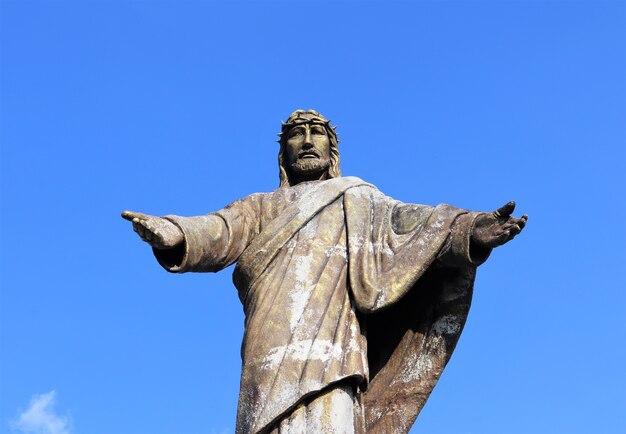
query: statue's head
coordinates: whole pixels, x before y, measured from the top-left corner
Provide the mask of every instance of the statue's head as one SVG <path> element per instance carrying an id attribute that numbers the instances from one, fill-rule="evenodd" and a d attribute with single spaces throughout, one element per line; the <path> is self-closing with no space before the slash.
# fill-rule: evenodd
<path id="1" fill-rule="evenodd" d="M 292 186 L 304 181 L 327 179 L 341 176 L 339 161 L 338 141 L 335 129 L 326 118 L 315 110 L 295 110 L 282 125 L 279 142 L 280 146 L 278 158 L 279 166 L 280 187 Z"/>

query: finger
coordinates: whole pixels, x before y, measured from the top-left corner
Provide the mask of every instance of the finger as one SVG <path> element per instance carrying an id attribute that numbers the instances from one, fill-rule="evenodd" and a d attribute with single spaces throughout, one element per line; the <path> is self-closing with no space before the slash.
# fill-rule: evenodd
<path id="1" fill-rule="evenodd" d="M 142 224 L 142 221 L 136 218 L 134 218 L 132 223 L 133 229 L 134 231 L 139 233 L 141 234 L 145 230 Z"/>
<path id="2" fill-rule="evenodd" d="M 136 216 L 136 214 L 134 212 L 125 210 L 121 213 L 121 217 L 125 219 L 125 220 L 132 221 Z"/>
<path id="3" fill-rule="evenodd" d="M 528 221 L 524 218 L 515 218 L 511 217 L 502 227 L 506 229 L 510 227 L 519 227 L 520 231 L 524 228 L 527 222 Z"/>
<path id="4" fill-rule="evenodd" d="M 494 212 L 495 216 L 499 218 L 506 218 L 510 216 L 513 212 L 515 208 L 515 204 L 516 205 L 514 201 L 511 201 L 506 204 L 498 209 Z"/>
<path id="5" fill-rule="evenodd" d="M 499 246 L 505 244 L 510 238 L 510 231 L 506 230 L 496 236 L 494 246 Z"/>
<path id="6" fill-rule="evenodd" d="M 139 236 L 142 240 L 146 241 L 145 236 L 145 229 L 140 225 L 133 225 L 133 227 L 135 231 Z"/>
<path id="7" fill-rule="evenodd" d="M 512 227 L 517 227 L 515 226 L 522 228 L 526 225 L 526 220 L 519 218 L 510 217 L 509 220 L 502 224 L 501 228 L 504 230 L 509 229 Z"/>
<path id="8" fill-rule="evenodd" d="M 121 213 L 122 218 L 123 218 L 129 221 L 133 221 L 135 218 L 140 219 L 145 219 L 149 217 L 148 215 L 142 213 L 130 211 L 126 210 Z"/>
<path id="9" fill-rule="evenodd" d="M 520 232 L 522 230 L 521 229 L 518 225 L 512 224 L 503 227 L 501 232 L 498 232 L 498 236 L 505 232 L 511 233 L 515 233 L 516 234 Z"/>
<path id="10" fill-rule="evenodd" d="M 142 219 L 137 218 L 133 219 L 133 223 L 134 222 L 141 226 L 146 230 L 149 231 L 153 231 L 153 226 L 150 221 L 149 219 Z"/>
<path id="11" fill-rule="evenodd" d="M 139 227 L 146 227 L 147 220 L 144 219 L 139 217 L 136 217 L 132 219 L 133 225 L 137 225 Z"/>
<path id="12" fill-rule="evenodd" d="M 144 220 L 140 220 L 140 222 L 139 222 L 143 227 L 149 231 L 153 231 L 153 226 L 150 220 L 148 219 Z"/>
<path id="13" fill-rule="evenodd" d="M 150 241 L 152 237 L 152 232 L 153 232 L 150 226 L 149 221 L 145 220 L 141 220 L 137 218 L 133 220 L 134 224 L 137 225 L 139 236 L 145 241 Z"/>
<path id="14" fill-rule="evenodd" d="M 513 226 L 507 226 L 502 228 L 494 234 L 494 237 L 498 239 L 504 237 L 508 237 L 510 233 L 513 228 Z"/>
<path id="15" fill-rule="evenodd" d="M 163 239 L 163 235 L 162 235 L 158 226 L 155 222 L 154 217 L 142 222 L 145 229 L 147 239 L 151 244 L 155 245 L 155 243 L 162 243 Z"/>
<path id="16" fill-rule="evenodd" d="M 511 236 L 511 239 L 515 236 L 521 232 L 522 228 L 518 225 L 516 224 L 511 227 L 509 231 Z"/>

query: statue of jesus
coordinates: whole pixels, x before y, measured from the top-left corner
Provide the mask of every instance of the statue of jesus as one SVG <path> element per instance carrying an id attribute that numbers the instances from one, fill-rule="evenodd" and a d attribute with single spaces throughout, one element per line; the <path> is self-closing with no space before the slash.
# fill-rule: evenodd
<path id="1" fill-rule="evenodd" d="M 513 218 L 514 201 L 493 212 L 473 212 L 447 205 L 429 206 L 404 203 L 386 196 L 374 186 L 358 178 L 341 176 L 337 134 L 326 118 L 314 110 L 297 110 L 281 125 L 279 157 L 280 188 L 272 192 L 251 194 L 211 214 L 193 217 L 168 216 L 158 217 L 126 210 L 123 214 L 144 242 L 150 244 L 159 263 L 171 273 L 218 271 L 236 262 L 233 279 L 245 312 L 245 330 L 242 346 L 242 370 L 236 429 L 237 434 L 320 433 L 407 433 L 440 376 L 460 336 L 469 309 L 476 268 L 487 259 L 492 249 L 513 239 L 525 227 L 528 217 Z"/>

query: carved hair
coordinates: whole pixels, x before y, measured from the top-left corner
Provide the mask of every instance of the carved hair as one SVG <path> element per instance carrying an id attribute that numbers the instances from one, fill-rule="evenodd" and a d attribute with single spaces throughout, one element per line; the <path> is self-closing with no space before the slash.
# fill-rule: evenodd
<path id="1" fill-rule="evenodd" d="M 326 174 L 328 179 L 341 176 L 340 164 L 340 158 L 338 146 L 339 141 L 335 129 L 325 117 L 315 110 L 295 110 L 289 117 L 285 123 L 282 123 L 282 129 L 279 135 L 280 139 L 278 141 L 280 145 L 278 156 L 280 187 L 286 187 L 291 186 L 290 171 L 288 170 L 286 152 L 286 142 L 289 136 L 288 132 L 296 125 L 307 124 L 318 124 L 323 125 L 329 138 L 330 164 Z"/>

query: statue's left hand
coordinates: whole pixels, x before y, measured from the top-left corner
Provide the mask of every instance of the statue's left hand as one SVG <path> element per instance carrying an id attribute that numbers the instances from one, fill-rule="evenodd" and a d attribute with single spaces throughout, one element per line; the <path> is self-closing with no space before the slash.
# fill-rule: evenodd
<path id="1" fill-rule="evenodd" d="M 513 239 L 516 235 L 520 233 L 525 226 L 528 219 L 528 215 L 524 215 L 520 218 L 516 218 L 511 215 L 515 208 L 515 202 L 511 201 L 492 213 L 484 213 L 478 216 L 475 222 L 474 229 L 471 237 L 473 242 L 478 245 L 489 248 L 497 247 L 504 244 Z"/>

